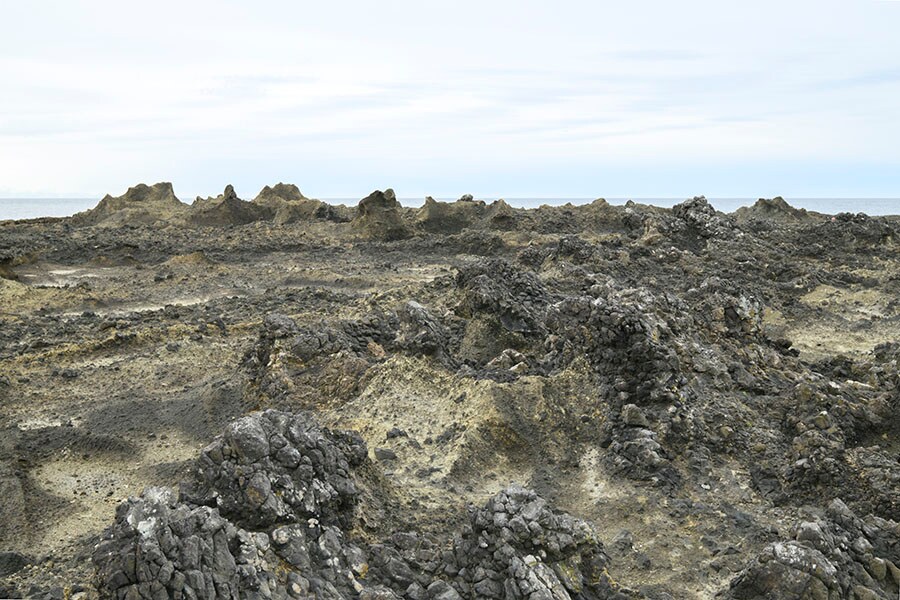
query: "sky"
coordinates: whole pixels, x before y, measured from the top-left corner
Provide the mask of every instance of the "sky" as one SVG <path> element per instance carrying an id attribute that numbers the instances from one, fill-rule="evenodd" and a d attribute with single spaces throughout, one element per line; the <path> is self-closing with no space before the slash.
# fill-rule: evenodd
<path id="1" fill-rule="evenodd" d="M 0 197 L 117 196 L 138 182 L 172 181 L 181 199 L 217 194 L 230 182 L 242 197 L 251 198 L 267 183 L 295 182 L 307 196 L 353 199 L 390 186 L 401 196 L 556 197 L 900 197 L 900 1 L 731 2 L 464 1 L 291 2 L 164 2 L 0 0 Z"/>

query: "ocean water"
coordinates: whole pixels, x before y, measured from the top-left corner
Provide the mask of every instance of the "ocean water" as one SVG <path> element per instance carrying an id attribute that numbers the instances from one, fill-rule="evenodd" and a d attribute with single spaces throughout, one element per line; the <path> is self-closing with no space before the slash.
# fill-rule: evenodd
<path id="1" fill-rule="evenodd" d="M 93 207 L 100 201 L 96 198 L 0 198 L 0 220 L 68 216 Z M 786 200 L 793 206 L 827 214 L 835 214 L 843 212 L 864 213 L 871 215 L 900 215 L 900 198 L 787 198 Z M 534 208 L 541 205 L 585 204 L 591 202 L 595 198 L 505 198 L 511 206 Z M 717 209 L 724 212 L 732 212 L 742 206 L 752 205 L 757 198 L 719 198 L 711 197 L 707 200 Z M 670 207 L 684 200 L 683 198 L 634 198 L 634 202 L 666 207 Z M 358 198 L 330 198 L 323 200 L 336 204 L 356 205 Z M 399 198 L 403 206 L 420 207 L 424 201 L 420 198 Z M 606 198 L 611 204 L 623 204 L 629 199 L 623 198 Z M 437 198 L 439 200 L 450 201 L 454 198 Z M 497 198 L 485 198 L 487 202 Z"/>
<path id="2" fill-rule="evenodd" d="M 0 220 L 17 219 L 28 219 L 42 217 L 58 217 L 69 216 L 93 207 L 99 202 L 99 198 L 0 198 Z"/>

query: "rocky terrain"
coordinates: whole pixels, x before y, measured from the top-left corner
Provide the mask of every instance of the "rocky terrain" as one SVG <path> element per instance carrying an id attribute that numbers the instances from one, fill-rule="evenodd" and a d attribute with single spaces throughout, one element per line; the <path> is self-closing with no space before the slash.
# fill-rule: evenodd
<path id="1" fill-rule="evenodd" d="M 253 201 L 241 200 L 230 185 L 218 196 L 182 204 L 169 184 L 139 185 L 71 218 L 0 223 L 0 597 L 153 599 L 160 598 L 475 599 L 896 599 L 900 593 L 900 218 L 799 211 L 779 197 L 724 215 L 699 196 L 668 209 L 630 203 L 548 206 L 527 210 L 471 197 L 405 209 L 390 190 L 374 192 L 351 208 L 308 199 L 293 185 L 266 186 Z"/>

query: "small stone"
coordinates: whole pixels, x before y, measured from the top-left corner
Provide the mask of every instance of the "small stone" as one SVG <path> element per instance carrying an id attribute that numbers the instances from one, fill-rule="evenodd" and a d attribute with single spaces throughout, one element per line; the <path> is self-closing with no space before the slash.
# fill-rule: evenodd
<path id="1" fill-rule="evenodd" d="M 400 437 L 407 437 L 407 432 L 397 427 L 393 427 L 387 432 L 386 437 L 388 440 Z"/>
<path id="2" fill-rule="evenodd" d="M 0 577 L 6 577 L 15 573 L 24 567 L 29 564 L 30 560 L 27 556 L 14 552 L 5 551 L 0 553 Z"/>
<path id="3" fill-rule="evenodd" d="M 383 461 L 390 460 L 395 460 L 397 457 L 396 453 L 392 450 L 387 448 L 375 448 L 374 452 L 376 459 Z"/>
<path id="4" fill-rule="evenodd" d="M 643 411 L 639 407 L 634 404 L 626 404 L 622 410 L 622 416 L 623 422 L 627 425 L 637 427 L 647 427 L 649 424 L 647 419 Z"/>

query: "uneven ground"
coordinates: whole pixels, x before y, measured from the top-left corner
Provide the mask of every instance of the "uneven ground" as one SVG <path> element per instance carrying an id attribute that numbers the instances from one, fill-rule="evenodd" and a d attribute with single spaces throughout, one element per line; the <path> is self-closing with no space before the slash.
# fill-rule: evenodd
<path id="1" fill-rule="evenodd" d="M 147 196 L 111 200 L 108 213 L 0 224 L 0 597 L 127 597 L 151 597 L 149 585 L 110 580 L 130 522 L 124 515 L 158 499 L 125 501 L 152 485 L 173 489 L 197 478 L 197 457 L 231 422 L 256 410 L 303 411 L 303 423 L 359 432 L 369 457 L 351 468 L 355 490 L 340 510 L 308 513 L 337 530 L 345 556 L 363 553 L 372 569 L 346 571 L 359 584 L 317 584 L 319 563 L 280 563 L 264 586 L 244 572 L 235 597 L 507 598 L 622 597 L 675 598 L 897 598 L 900 583 L 900 406 L 897 377 L 900 331 L 900 223 L 892 218 L 799 214 L 772 200 L 732 216 L 716 212 L 700 198 L 667 210 L 641 206 L 546 207 L 528 211 L 469 202 L 402 210 L 387 194 L 366 198 L 358 209 L 325 210 L 306 199 L 278 200 L 279 219 L 226 193 L 189 209 L 173 205 L 166 188 L 169 223 L 124 217 Z M 405 559 L 416 576 L 400 576 L 385 557 L 404 548 L 399 531 L 473 557 L 480 551 L 463 543 L 482 514 L 498 523 L 496 494 L 519 483 L 595 531 L 564 561 L 532 540 L 521 560 L 552 563 L 561 585 L 529 589 L 514 559 L 506 576 L 487 555 L 481 563 L 499 587 L 478 587 L 459 558 Z M 252 518 L 254 508 L 222 505 L 229 489 L 208 481 L 217 490 L 202 503 L 186 492 L 172 510 L 215 510 L 245 530 L 278 540 L 278 527 L 300 515 Z M 153 597 L 178 597 L 169 573 Z M 262 545 L 254 573 L 269 573 Z M 600 580 L 584 565 L 603 557 Z M 95 548 L 114 521 L 102 548 L 115 548 L 101 556 Z M 584 582 L 570 585 L 569 563 Z"/>

